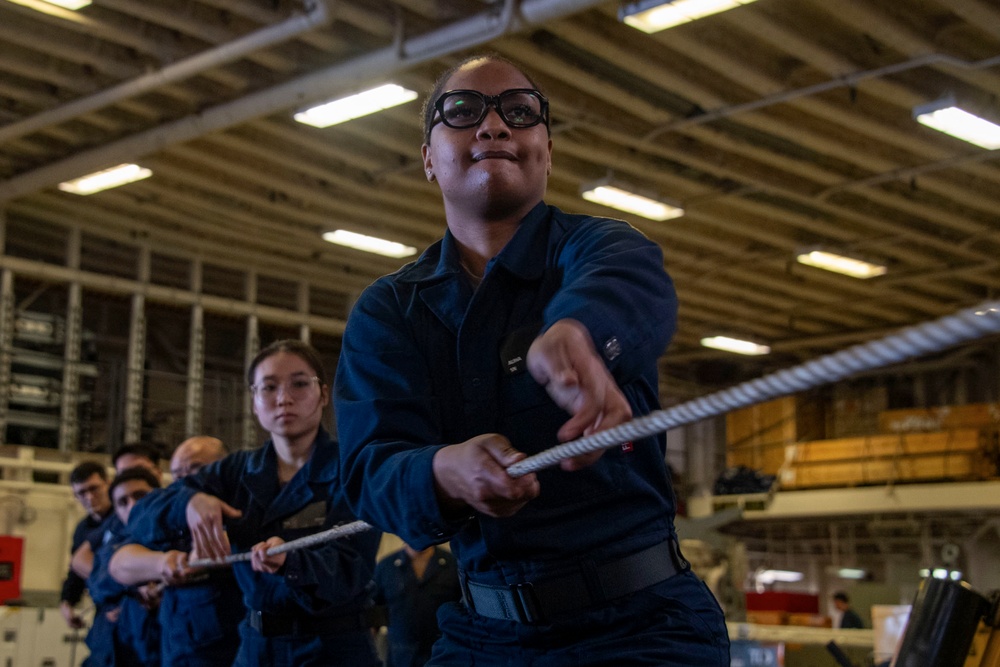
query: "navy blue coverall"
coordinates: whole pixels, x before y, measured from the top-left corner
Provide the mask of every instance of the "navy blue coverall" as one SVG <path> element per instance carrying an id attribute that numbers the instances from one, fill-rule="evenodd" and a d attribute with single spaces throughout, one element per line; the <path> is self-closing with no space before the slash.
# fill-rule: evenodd
<path id="1" fill-rule="evenodd" d="M 135 587 L 124 586 L 113 579 L 108 570 L 108 565 L 116 549 L 120 547 L 125 538 L 125 527 L 116 516 L 104 528 L 90 534 L 95 537 L 100 534 L 100 543 L 95 539 L 88 538 L 94 551 L 93 568 L 87 584 L 96 607 L 94 626 L 86 642 L 92 653 L 85 664 L 89 667 L 160 667 L 160 628 L 156 612 L 145 608 Z M 118 616 L 115 622 L 110 622 L 106 615 L 116 609 Z"/>
<path id="2" fill-rule="evenodd" d="M 349 667 L 370 667 L 378 664 L 363 612 L 370 605 L 371 581 L 380 533 L 374 530 L 288 553 L 282 569 L 276 574 L 255 572 L 247 561 L 232 565 L 248 612 L 239 627 L 241 642 L 236 666 L 303 667 L 334 664 Z M 275 535 L 289 541 L 356 520 L 344 501 L 339 482 L 337 444 L 321 429 L 310 459 L 285 486 L 279 485 L 277 456 L 270 440 L 257 450 L 236 452 L 163 491 L 160 518 L 166 536 L 179 536 L 187 531 L 186 506 L 196 492 L 209 493 L 243 512 L 240 518 L 227 520 L 227 531 L 234 553 L 249 551 L 252 546 Z"/>
<path id="3" fill-rule="evenodd" d="M 458 601 L 462 596 L 455 557 L 445 549 L 435 548 L 422 576 L 418 578 L 405 549 L 389 554 L 377 564 L 374 577 L 375 588 L 374 599 L 376 605 L 384 606 L 387 614 L 388 640 L 388 652 L 386 667 L 422 667 L 430 660 L 432 646 L 440 633 L 436 618 L 437 609 L 444 603 Z"/>
<path id="4" fill-rule="evenodd" d="M 658 408 L 657 361 L 675 330 L 677 301 L 658 246 L 622 221 L 569 215 L 540 202 L 522 221 L 514 236 L 491 262 L 477 290 L 463 274 L 455 241 L 450 231 L 415 262 L 369 286 L 355 304 L 346 329 L 334 388 L 345 493 L 359 517 L 397 535 L 416 549 L 451 539 L 466 592 L 478 592 L 469 607 L 445 604 L 438 613 L 443 639 L 436 644 L 432 665 L 549 665 L 648 664 L 708 667 L 728 665 L 728 640 L 722 612 L 706 587 L 691 573 L 677 550 L 673 521 L 676 505 L 665 467 L 665 437 L 650 437 L 606 451 L 597 463 L 575 473 L 553 468 L 538 473 L 541 495 L 508 519 L 479 516 L 455 523 L 442 516 L 435 494 L 432 460 L 439 448 L 486 433 L 502 433 L 518 449 L 531 455 L 558 444 L 556 432 L 570 418 L 529 375 L 524 364 L 530 343 L 554 323 L 567 317 L 583 324 L 637 417 Z M 647 581 L 635 572 L 663 572 L 663 580 Z"/>
<path id="5" fill-rule="evenodd" d="M 233 665 L 239 646 L 238 626 L 246 614 L 239 588 L 232 571 L 227 568 L 211 569 L 188 584 L 166 586 L 163 590 L 158 616 L 162 638 L 162 667 L 216 667 Z M 164 530 L 163 522 L 157 520 L 158 495 L 163 492 L 155 491 L 139 501 L 131 511 L 127 528 L 127 543 L 135 543 L 155 551 L 177 550 L 190 553 L 191 541 L 189 532 L 172 539 L 176 532 Z"/>

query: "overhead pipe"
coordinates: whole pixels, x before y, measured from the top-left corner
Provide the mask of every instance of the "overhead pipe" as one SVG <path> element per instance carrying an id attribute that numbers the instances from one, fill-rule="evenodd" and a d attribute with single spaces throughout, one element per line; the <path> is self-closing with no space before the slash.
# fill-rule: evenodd
<path id="1" fill-rule="evenodd" d="M 853 86 L 864 80 L 884 77 L 918 68 L 941 64 L 967 69 L 976 70 L 1000 65 L 1000 55 L 976 61 L 968 61 L 945 54 L 927 54 L 903 62 L 868 70 L 848 74 L 817 84 L 796 89 L 784 91 L 748 102 L 719 108 L 670 122 L 655 128 L 644 135 L 640 141 L 647 142 L 662 134 L 692 126 L 700 125 L 741 113 L 759 109 L 838 88 Z"/>
<path id="2" fill-rule="evenodd" d="M 7 201 L 72 178 L 124 162 L 131 161 L 175 143 L 191 140 L 211 132 L 220 131 L 249 120 L 324 99 L 334 93 L 370 80 L 392 75 L 399 70 L 486 43 L 503 35 L 604 4 L 604 0 L 506 0 L 503 12 L 487 11 L 422 35 L 403 40 L 397 39 L 395 44 L 246 96 L 234 101 L 113 142 L 17 176 L 0 185 L 0 202 Z"/>
<path id="3" fill-rule="evenodd" d="M 0 143 L 16 139 L 48 126 L 62 123 L 174 82 L 190 78 L 211 69 L 236 61 L 250 53 L 279 44 L 324 24 L 330 19 L 325 0 L 307 0 L 303 11 L 286 20 L 259 30 L 163 68 L 83 98 L 0 127 Z"/>

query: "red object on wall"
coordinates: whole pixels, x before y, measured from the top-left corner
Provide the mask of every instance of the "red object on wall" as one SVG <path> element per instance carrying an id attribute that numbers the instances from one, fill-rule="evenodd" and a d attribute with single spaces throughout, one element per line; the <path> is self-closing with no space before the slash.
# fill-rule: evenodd
<path id="1" fill-rule="evenodd" d="M 819 599 L 818 595 L 802 593 L 771 591 L 760 593 L 746 593 L 746 610 L 751 611 L 782 611 L 793 613 L 819 614 Z"/>
<path id="2" fill-rule="evenodd" d="M 23 547 L 24 539 L 20 537 L 8 536 L 0 536 L 0 604 L 5 604 L 10 600 L 20 599 L 21 595 L 21 582 Z"/>

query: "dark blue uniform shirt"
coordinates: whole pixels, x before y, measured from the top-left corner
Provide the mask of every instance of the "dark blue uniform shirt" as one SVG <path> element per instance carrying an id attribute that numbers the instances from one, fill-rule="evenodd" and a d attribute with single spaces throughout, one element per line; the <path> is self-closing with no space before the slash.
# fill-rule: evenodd
<path id="1" fill-rule="evenodd" d="M 623 221 L 570 215 L 541 203 L 528 214 L 507 246 L 488 264 L 485 277 L 475 292 L 462 272 L 454 239 L 449 232 L 412 264 L 375 282 L 359 298 L 349 318 L 336 378 L 335 400 L 345 492 L 359 517 L 396 534 L 416 549 L 450 539 L 461 568 L 474 580 L 494 585 L 556 575 L 587 556 L 599 560 L 635 552 L 673 537 L 674 498 L 665 467 L 665 440 L 662 434 L 606 451 L 597 464 L 571 474 L 554 467 L 539 473 L 542 494 L 509 519 L 480 516 L 471 522 L 449 523 L 441 514 L 434 491 L 432 457 L 442 446 L 493 431 L 505 435 L 518 450 L 533 454 L 557 445 L 556 432 L 570 416 L 555 404 L 525 369 L 526 350 L 534 338 L 560 319 L 571 318 L 583 323 L 637 417 L 658 408 L 657 361 L 675 330 L 677 303 L 671 279 L 665 274 L 661 249 Z"/>
<path id="2" fill-rule="evenodd" d="M 637 417 L 658 406 L 657 360 L 674 332 L 677 305 L 673 285 L 663 269 L 661 249 L 622 221 L 568 215 L 541 203 L 524 218 L 512 239 L 490 263 L 477 290 L 463 275 L 454 238 L 448 233 L 416 262 L 368 287 L 354 307 L 344 337 L 335 390 L 345 489 L 360 517 L 399 535 L 415 549 L 450 539 L 467 589 L 506 591 L 479 597 L 485 615 L 456 604 L 444 604 L 437 614 L 443 637 L 433 646 L 432 665 L 477 667 L 651 664 L 684 667 L 728 667 L 728 639 L 721 610 L 705 586 L 672 554 L 676 573 L 655 583 L 640 576 L 657 568 L 622 566 L 637 556 L 673 551 L 675 502 L 665 466 L 665 439 L 661 434 L 607 450 L 594 465 L 572 473 L 553 468 L 538 472 L 541 494 L 510 518 L 479 517 L 451 524 L 439 512 L 431 463 L 440 447 L 494 431 L 507 437 L 518 450 L 533 454 L 557 445 L 557 430 L 570 418 L 525 371 L 526 352 L 534 338 L 560 319 L 570 318 L 581 322 Z M 534 598 L 552 606 L 554 599 L 570 600 L 555 617 L 521 616 Z M 612 602 L 602 597 L 605 583 L 630 581 Z M 594 576 L 599 567 L 610 576 Z"/>
<path id="3" fill-rule="evenodd" d="M 188 584 L 164 587 L 158 615 L 162 636 L 162 667 L 213 667 L 232 664 L 239 647 L 238 625 L 246 614 L 239 588 L 230 568 L 219 568 L 208 571 L 200 578 Z M 127 542 L 139 544 L 155 551 L 191 551 L 191 538 L 187 530 L 180 536 L 173 530 L 167 530 L 161 521 L 157 521 L 158 496 L 162 491 L 156 490 L 140 500 L 132 509 L 127 528 Z"/>
<path id="4" fill-rule="evenodd" d="M 259 450 L 235 452 L 159 494 L 158 509 L 150 509 L 167 536 L 187 533 L 186 506 L 196 492 L 206 492 L 243 511 L 240 518 L 227 520 L 227 530 L 234 553 L 249 551 L 252 546 L 275 535 L 289 541 L 356 520 L 344 501 L 337 472 L 339 464 L 337 446 L 322 429 L 317 436 L 310 459 L 286 485 L 279 486 L 277 456 L 270 440 Z M 276 574 L 255 572 L 247 561 L 232 565 L 250 615 L 259 612 L 284 622 L 299 621 L 315 624 L 317 618 L 348 618 L 360 615 L 370 605 L 371 579 L 380 534 L 374 530 L 287 553 L 284 567 Z M 250 627 L 245 619 L 240 628 L 242 643 L 237 664 L 318 664 L 310 661 L 325 659 L 329 663 L 338 649 L 358 655 L 356 661 L 341 664 L 371 664 L 364 652 L 370 650 L 370 640 L 359 625 L 356 634 L 365 643 L 353 644 L 335 634 L 312 637 L 265 637 Z M 280 644 L 281 657 L 274 654 Z"/>
<path id="5" fill-rule="evenodd" d="M 381 560 L 376 567 L 374 578 L 375 586 L 374 602 L 386 608 L 388 619 L 388 646 L 387 667 L 422 667 L 430 659 L 432 646 L 440 634 L 436 616 L 438 608 L 446 602 L 458 602 L 461 598 L 457 566 L 454 558 L 447 550 L 435 548 L 422 576 L 418 579 L 405 549 L 391 554 Z"/>
<path id="6" fill-rule="evenodd" d="M 70 568 L 61 591 L 60 601 L 65 601 L 74 606 L 79 603 L 86 588 L 86 581 Z M 81 546 L 90 532 L 99 527 L 104 520 L 104 517 L 96 519 L 88 513 L 77 525 L 74 531 L 70 550 L 71 556 Z"/>
<path id="7" fill-rule="evenodd" d="M 115 667 L 160 667 L 160 629 L 155 610 L 151 612 L 144 607 L 135 587 L 124 586 L 113 579 L 107 569 L 115 550 L 125 541 L 125 527 L 114 513 L 102 526 L 87 537 L 94 551 L 93 568 L 87 584 L 96 607 L 94 624 L 90 634 L 95 634 L 94 641 L 88 633 L 87 644 L 91 651 L 91 655 L 86 664 L 90 667 L 115 665 Z M 119 609 L 117 621 L 112 623 L 108 621 L 106 614 L 115 608 Z"/>

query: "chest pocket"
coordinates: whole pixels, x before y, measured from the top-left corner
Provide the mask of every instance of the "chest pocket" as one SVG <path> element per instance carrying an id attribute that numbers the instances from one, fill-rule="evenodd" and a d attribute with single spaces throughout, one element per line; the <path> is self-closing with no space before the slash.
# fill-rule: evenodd
<path id="1" fill-rule="evenodd" d="M 327 502 L 321 500 L 309 504 L 294 514 L 282 520 L 280 526 L 280 536 L 286 540 L 295 539 L 318 532 L 325 528 L 328 514 Z"/>
<path id="2" fill-rule="evenodd" d="M 501 341 L 499 351 L 501 412 L 505 420 L 516 422 L 525 417 L 524 413 L 552 403 L 544 388 L 536 382 L 527 369 L 527 358 L 528 350 L 541 328 L 541 322 L 519 328 L 508 335 Z M 537 453 L 528 449 L 521 450 L 531 453 Z M 515 446 L 522 447 L 515 441 Z"/>

